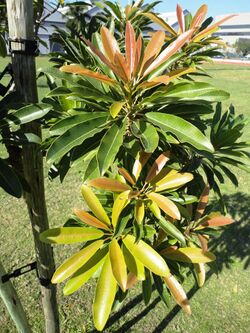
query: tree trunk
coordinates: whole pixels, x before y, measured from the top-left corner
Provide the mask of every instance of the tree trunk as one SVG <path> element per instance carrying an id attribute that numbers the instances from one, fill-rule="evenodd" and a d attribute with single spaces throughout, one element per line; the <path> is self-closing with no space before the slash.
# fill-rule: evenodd
<path id="1" fill-rule="evenodd" d="M 2 278 L 6 273 L 3 266 L 2 265 L 0 261 L 0 296 L 5 304 L 9 313 L 17 328 L 18 332 L 23 333 L 31 333 L 31 330 L 27 319 L 24 310 L 16 292 L 11 282 L 10 281 L 3 283 L 2 282 Z"/>
<path id="2" fill-rule="evenodd" d="M 46 333 L 55 333 L 59 332 L 59 322 L 58 309 L 56 299 L 56 287 L 49 282 L 55 269 L 52 247 L 48 244 L 40 242 L 39 238 L 39 234 L 43 231 L 49 228 L 46 206 L 44 187 L 43 164 L 43 159 L 42 154 L 37 144 L 23 146 L 23 167 L 24 175 L 30 187 L 30 192 L 25 194 L 25 198 L 27 205 L 31 222 L 34 239 L 37 263 L 37 267 L 41 285 L 42 301 L 45 318 Z M 35 56 L 19 53 L 12 53 L 12 61 L 16 90 L 22 95 L 24 103 L 38 103 L 36 80 Z M 15 39 L 34 40 L 33 4 L 32 0 L 7 0 L 7 7 L 9 31 L 9 36 L 12 40 Z M 23 126 L 23 131 L 30 133 L 34 133 L 41 138 L 41 128 L 38 123 L 33 122 Z M 13 47 L 18 47 L 17 43 Z"/>

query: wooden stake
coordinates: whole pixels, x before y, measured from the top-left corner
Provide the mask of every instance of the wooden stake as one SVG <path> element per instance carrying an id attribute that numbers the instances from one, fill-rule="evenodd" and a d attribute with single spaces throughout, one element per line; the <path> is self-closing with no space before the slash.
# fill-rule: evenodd
<path id="1" fill-rule="evenodd" d="M 59 333 L 59 322 L 58 309 L 56 299 L 56 286 L 48 283 L 55 269 L 52 248 L 50 245 L 40 242 L 39 238 L 39 234 L 43 231 L 49 228 L 44 189 L 43 162 L 42 152 L 37 144 L 23 146 L 23 167 L 25 177 L 30 187 L 30 192 L 25 194 L 25 198 L 27 205 L 32 226 L 37 260 L 37 266 L 38 272 L 41 282 L 42 301 L 45 318 L 46 333 Z M 9 30 L 9 37 L 12 39 L 34 40 L 33 0 L 6 0 Z M 12 53 L 12 62 L 16 89 L 22 96 L 24 103 L 38 103 L 36 80 L 36 72 L 34 55 Z M 41 129 L 39 123 L 33 122 L 23 126 L 24 131 L 41 137 Z"/>
<path id="2" fill-rule="evenodd" d="M 17 328 L 18 332 L 25 333 L 31 333 L 31 330 L 23 308 L 21 303 L 15 290 L 11 282 L 10 281 L 3 283 L 2 282 L 2 278 L 6 273 L 3 266 L 2 265 L 0 261 L 0 296 L 5 304 L 8 311 Z"/>

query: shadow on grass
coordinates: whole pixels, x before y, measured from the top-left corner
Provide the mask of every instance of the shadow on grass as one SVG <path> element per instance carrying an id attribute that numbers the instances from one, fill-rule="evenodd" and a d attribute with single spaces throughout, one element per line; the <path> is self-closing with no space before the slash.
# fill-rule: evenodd
<path id="1" fill-rule="evenodd" d="M 244 270 L 250 265 L 250 253 L 248 245 L 250 242 L 250 225 L 248 221 L 250 217 L 250 196 L 240 192 L 238 192 L 230 196 L 226 195 L 224 198 L 229 213 L 235 221 L 235 223 L 225 228 L 219 237 L 211 241 L 210 246 L 211 251 L 214 251 L 217 255 L 217 266 L 215 270 L 212 267 L 207 273 L 206 280 L 209 280 L 217 271 L 221 271 L 225 267 L 229 268 L 232 263 L 236 261 L 244 261 Z M 129 330 L 152 310 L 153 310 L 160 301 L 160 297 L 156 297 L 145 309 L 126 322 L 119 328 L 114 328 L 112 331 L 112 326 L 121 318 L 123 317 L 143 300 L 142 293 L 130 301 L 118 311 L 112 315 L 108 321 L 104 332 L 122 333 L 129 332 Z M 178 314 L 181 309 L 177 304 L 160 323 L 155 328 L 151 333 L 159 333 L 166 329 L 168 325 L 174 318 Z M 191 288 L 187 294 L 188 298 L 191 299 L 199 289 L 196 285 Z M 94 330 L 89 333 L 95 333 L 98 331 Z"/>

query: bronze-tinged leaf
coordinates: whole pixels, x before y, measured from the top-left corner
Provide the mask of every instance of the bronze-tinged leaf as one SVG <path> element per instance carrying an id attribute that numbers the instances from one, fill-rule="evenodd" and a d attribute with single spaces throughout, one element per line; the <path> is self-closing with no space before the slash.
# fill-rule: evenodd
<path id="1" fill-rule="evenodd" d="M 171 189 L 180 187 L 191 181 L 193 179 L 193 175 L 190 173 L 178 173 L 176 174 L 171 176 L 171 175 L 164 177 L 164 179 L 158 182 L 157 182 L 155 191 L 158 192 Z"/>
<path id="2" fill-rule="evenodd" d="M 93 226 L 97 228 L 103 229 L 105 230 L 109 230 L 109 227 L 105 224 L 99 220 L 95 217 L 88 213 L 82 210 L 78 209 L 73 209 L 74 213 L 80 220 L 88 225 Z"/>
<path id="3" fill-rule="evenodd" d="M 127 278 L 127 284 L 126 288 L 127 290 L 131 288 L 136 284 L 138 280 L 136 276 L 136 275 L 131 272 L 129 272 Z"/>
<path id="4" fill-rule="evenodd" d="M 209 197 L 210 186 L 207 184 L 204 188 L 204 189 L 200 197 L 200 199 L 198 203 L 195 215 L 195 221 L 196 221 L 201 218 L 201 217 L 203 214 L 208 203 Z"/>
<path id="5" fill-rule="evenodd" d="M 202 23 L 206 16 L 207 12 L 208 9 L 206 4 L 203 4 L 197 11 L 192 20 L 190 24 L 190 29 L 194 28 L 198 28 Z"/>
<path id="6" fill-rule="evenodd" d="M 170 200 L 166 197 L 157 193 L 152 192 L 148 194 L 147 193 L 147 197 L 153 201 L 169 216 L 180 221 L 181 217 L 180 213 L 176 205 Z"/>
<path id="7" fill-rule="evenodd" d="M 115 278 L 122 291 L 125 292 L 127 287 L 127 269 L 123 253 L 116 239 L 113 239 L 110 244 L 109 250 L 109 254 L 111 263 L 112 271 Z"/>
<path id="8" fill-rule="evenodd" d="M 134 73 L 134 68 L 136 52 L 136 41 L 134 29 L 132 25 L 129 21 L 127 21 L 126 26 L 125 38 L 126 52 L 126 57 L 128 65 L 130 76 L 131 78 L 131 74 Z"/>
<path id="9" fill-rule="evenodd" d="M 139 36 L 136 42 L 136 48 L 135 59 L 133 75 L 136 75 L 137 72 L 139 72 L 140 68 L 139 66 L 141 58 L 142 48 L 142 38 L 139 34 Z"/>
<path id="10" fill-rule="evenodd" d="M 93 192 L 88 186 L 84 185 L 82 185 L 81 190 L 82 195 L 86 203 L 90 209 L 98 219 L 105 223 L 105 224 L 110 225 L 110 220 L 96 195 Z"/>
<path id="11" fill-rule="evenodd" d="M 158 31 L 154 33 L 145 50 L 144 51 L 144 56 L 141 65 L 141 69 L 142 73 L 147 69 L 147 65 L 148 66 L 152 63 L 155 58 L 159 53 L 165 41 L 165 33 L 162 31 Z"/>
<path id="12" fill-rule="evenodd" d="M 185 43 L 189 41 L 193 33 L 193 30 L 187 30 L 189 31 L 185 32 L 178 37 L 174 42 L 170 43 L 170 45 L 165 49 L 159 55 L 147 69 L 144 73 L 144 76 L 148 75 L 151 72 L 158 67 L 164 62 L 168 59 L 180 49 Z"/>
<path id="13" fill-rule="evenodd" d="M 161 18 L 157 15 L 153 13 L 142 13 L 140 14 L 147 17 L 151 20 L 162 27 L 162 28 L 168 32 L 173 36 L 176 36 L 177 34 L 175 30 Z"/>
<path id="14" fill-rule="evenodd" d="M 213 253 L 209 252 L 204 252 L 202 249 L 194 247 L 188 247 L 180 248 L 176 249 L 168 247 L 167 249 L 164 249 L 159 253 L 166 258 L 174 261 L 178 261 L 188 263 L 206 263 L 214 261 L 216 257 Z"/>
<path id="15" fill-rule="evenodd" d="M 129 190 L 128 190 L 119 194 L 115 200 L 112 211 L 112 224 L 114 228 L 116 227 L 118 220 L 122 211 L 129 202 L 130 201 L 129 196 L 131 191 Z"/>
<path id="16" fill-rule="evenodd" d="M 100 73 L 94 72 L 78 65 L 67 65 L 61 67 L 60 70 L 67 73 L 76 74 L 93 78 L 97 80 L 112 86 L 116 85 L 117 83 L 116 81 L 112 79 L 107 76 Z"/>
<path id="17" fill-rule="evenodd" d="M 204 285 L 205 281 L 206 273 L 205 268 L 205 264 L 203 263 L 197 263 L 199 264 L 194 264 L 194 271 L 198 286 L 201 287 Z"/>
<path id="18" fill-rule="evenodd" d="M 185 31 L 184 18 L 182 7 L 178 4 L 177 3 L 176 11 L 179 27 L 181 33 L 183 33 Z"/>
<path id="19" fill-rule="evenodd" d="M 106 27 L 102 26 L 100 30 L 101 34 L 101 37 L 103 45 L 106 55 L 112 64 L 113 63 L 114 63 L 116 53 L 120 54 L 120 51 L 118 43 L 114 36 L 112 34 Z"/>
<path id="20" fill-rule="evenodd" d="M 191 309 L 188 301 L 187 296 L 183 288 L 177 280 L 173 275 L 169 275 L 169 276 L 163 278 L 167 286 L 171 293 L 177 304 L 181 306 L 184 311 L 188 314 L 191 315 Z"/>
<path id="21" fill-rule="evenodd" d="M 237 16 L 236 14 L 233 14 L 229 15 L 215 23 L 209 26 L 196 35 L 193 39 L 194 42 L 198 42 L 205 37 L 211 34 L 217 30 L 221 24 L 230 19 L 233 17 Z"/>
<path id="22" fill-rule="evenodd" d="M 131 5 L 127 5 L 125 8 L 125 15 L 127 20 L 128 18 L 128 17 L 131 11 L 131 7 L 132 9 Z"/>
<path id="23" fill-rule="evenodd" d="M 205 252 L 209 251 L 208 250 L 208 244 L 209 236 L 205 235 L 198 234 L 198 236 L 197 234 L 202 250 Z"/>
<path id="24" fill-rule="evenodd" d="M 120 74 L 120 77 L 126 82 L 130 80 L 130 72 L 128 64 L 125 59 L 120 53 L 116 53 L 114 57 L 114 63 L 116 67 Z"/>
<path id="25" fill-rule="evenodd" d="M 129 185 L 119 182 L 118 180 L 112 179 L 105 177 L 100 177 L 90 180 L 88 183 L 88 185 L 96 188 L 119 193 L 131 189 Z"/>
<path id="26" fill-rule="evenodd" d="M 171 152 L 169 151 L 165 151 L 167 152 L 162 153 L 154 162 L 147 175 L 145 182 L 150 182 L 153 178 L 157 176 L 162 169 L 169 160 L 170 158 Z"/>
<path id="27" fill-rule="evenodd" d="M 88 46 L 94 54 L 98 56 L 102 62 L 106 65 L 119 77 L 120 77 L 120 74 L 116 67 L 110 62 L 100 50 L 96 48 L 94 44 L 90 41 L 84 38 L 85 37 L 80 37 Z"/>
<path id="28" fill-rule="evenodd" d="M 200 225 L 206 227 L 221 227 L 226 225 L 231 224 L 234 222 L 230 217 L 220 216 L 214 216 L 216 217 L 209 218 L 204 220 Z"/>
<path id="29" fill-rule="evenodd" d="M 138 156 L 137 156 L 133 166 L 132 173 L 137 181 L 138 177 L 139 178 L 141 171 L 144 166 L 145 165 L 152 154 L 153 153 L 147 153 L 143 151 L 142 151 L 138 153 Z"/>
<path id="30" fill-rule="evenodd" d="M 131 176 L 128 171 L 124 168 L 118 168 L 119 173 L 132 185 L 135 185 L 135 182 L 134 177 Z"/>

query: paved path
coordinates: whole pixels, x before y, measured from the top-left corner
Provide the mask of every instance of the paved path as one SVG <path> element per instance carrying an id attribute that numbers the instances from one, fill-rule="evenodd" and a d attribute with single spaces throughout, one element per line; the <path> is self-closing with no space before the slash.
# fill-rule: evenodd
<path id="1" fill-rule="evenodd" d="M 219 64 L 229 64 L 233 65 L 248 66 L 250 67 L 250 60 L 242 60 L 226 59 L 213 59 L 214 63 Z"/>

